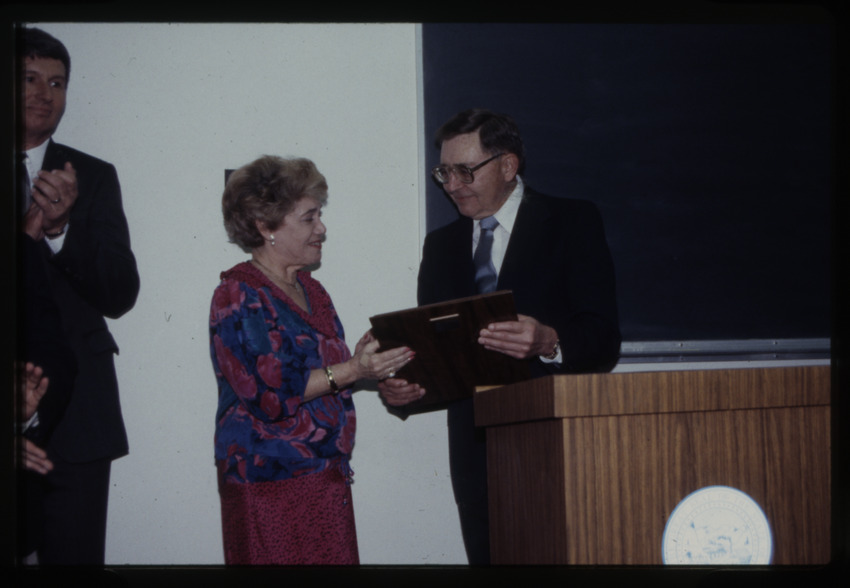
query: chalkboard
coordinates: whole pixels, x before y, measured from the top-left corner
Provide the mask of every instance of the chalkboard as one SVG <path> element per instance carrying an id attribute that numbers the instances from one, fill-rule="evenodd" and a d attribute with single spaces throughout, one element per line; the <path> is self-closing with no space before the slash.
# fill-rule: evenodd
<path id="1" fill-rule="evenodd" d="M 526 184 L 546 194 L 592 200 L 602 213 L 616 269 L 619 307 L 624 342 L 829 339 L 830 335 L 831 208 L 833 200 L 833 58 L 830 26 L 818 23 L 736 24 L 682 24 L 590 23 L 586 24 L 428 23 L 422 28 L 426 166 L 436 165 L 440 156 L 431 139 L 436 129 L 456 112 L 475 106 L 512 114 L 519 126 L 527 148 Z M 435 183 L 427 187 L 427 224 L 430 231 L 457 218 L 454 207 Z"/>

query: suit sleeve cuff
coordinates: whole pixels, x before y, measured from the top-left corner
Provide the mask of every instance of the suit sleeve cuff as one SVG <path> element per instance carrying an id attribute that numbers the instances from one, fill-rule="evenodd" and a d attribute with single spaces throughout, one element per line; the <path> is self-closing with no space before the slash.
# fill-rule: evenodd
<path id="1" fill-rule="evenodd" d="M 67 233 L 68 225 L 66 224 L 61 233 L 57 236 L 52 238 L 45 236 L 45 241 L 47 242 L 48 246 L 54 254 L 58 253 L 62 249 Z"/>

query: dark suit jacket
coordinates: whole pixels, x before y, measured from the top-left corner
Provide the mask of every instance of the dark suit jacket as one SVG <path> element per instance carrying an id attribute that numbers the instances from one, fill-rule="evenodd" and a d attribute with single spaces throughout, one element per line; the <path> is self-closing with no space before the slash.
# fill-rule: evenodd
<path id="1" fill-rule="evenodd" d="M 118 349 L 103 317 L 118 318 L 135 305 L 139 289 L 139 278 L 135 259 L 130 247 L 129 230 L 123 210 L 117 173 L 111 164 L 51 140 L 46 153 L 43 170 L 61 169 L 69 160 L 76 170 L 79 196 L 72 209 L 63 248 L 55 256 L 44 243 L 43 248 L 54 298 L 59 308 L 67 338 L 76 355 L 78 372 L 68 406 L 51 439 L 49 450 L 68 461 L 77 462 L 120 457 L 128 452 L 128 444 L 120 407 L 113 358 Z"/>
<path id="2" fill-rule="evenodd" d="M 530 316 L 557 330 L 563 355 L 563 364 L 547 364 L 536 358 L 528 359 L 532 378 L 554 373 L 608 371 L 616 363 L 621 339 L 618 324 L 613 265 L 599 212 L 591 202 L 543 196 L 526 188 L 512 231 L 497 284 L 497 290 L 512 290 L 517 312 Z M 468 557 L 476 564 L 489 564 L 486 453 L 484 429 L 474 427 L 474 402 L 469 398 L 452 403 L 447 409 L 447 417 L 451 478 Z M 419 305 L 476 295 L 472 257 L 473 221 L 465 216 L 428 234 L 425 240 L 418 284 Z"/>
<path id="3" fill-rule="evenodd" d="M 518 211 L 498 280 L 497 290 L 512 290 L 517 311 L 557 329 L 564 361 L 559 367 L 535 359 L 529 360 L 532 376 L 540 376 L 552 373 L 607 371 L 616 364 L 621 340 L 616 301 L 614 268 L 598 209 L 588 201 L 544 196 L 527 188 Z M 418 282 L 418 304 L 423 305 L 476 294 L 472 256 L 473 220 L 461 217 L 455 221 L 426 235 Z"/>
<path id="4" fill-rule="evenodd" d="M 45 376 L 49 379 L 49 387 L 38 406 L 38 424 L 27 429 L 25 435 L 39 447 L 45 448 L 53 431 L 61 419 L 70 398 L 77 371 L 74 353 L 68 342 L 63 329 L 61 315 L 53 297 L 45 261 L 39 244 L 22 232 L 19 236 L 19 306 L 24 312 L 17 315 L 23 318 L 24 332 L 20 338 L 19 355 L 20 363 L 30 362 L 42 368 Z"/>

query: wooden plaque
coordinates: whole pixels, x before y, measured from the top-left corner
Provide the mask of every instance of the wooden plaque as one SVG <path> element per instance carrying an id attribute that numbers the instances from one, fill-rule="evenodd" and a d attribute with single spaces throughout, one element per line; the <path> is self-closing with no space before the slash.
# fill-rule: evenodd
<path id="1" fill-rule="evenodd" d="M 443 408 L 452 401 L 472 396 L 477 386 L 505 385 L 525 380 L 529 378 L 527 362 L 485 349 L 477 342 L 480 330 L 493 322 L 517 320 L 512 291 L 501 291 L 494 293 L 470 297 L 383 314 L 370 317 L 373 333 L 384 350 L 406 345 L 416 352 L 416 357 L 397 373 L 397 377 L 420 384 L 427 391 L 423 398 L 402 408 L 402 412 L 412 413 Z"/>

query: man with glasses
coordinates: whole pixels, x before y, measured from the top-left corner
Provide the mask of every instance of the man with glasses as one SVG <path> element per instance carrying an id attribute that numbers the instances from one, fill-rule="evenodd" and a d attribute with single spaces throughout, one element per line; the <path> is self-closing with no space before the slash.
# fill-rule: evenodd
<path id="1" fill-rule="evenodd" d="M 526 187 L 521 176 L 524 166 L 524 146 L 517 127 L 511 117 L 478 108 L 459 113 L 437 130 L 436 143 L 441 152 L 440 163 L 431 172 L 462 215 L 455 221 L 426 235 L 418 281 L 418 304 L 425 305 L 496 290 L 512 290 L 519 320 L 492 324 L 481 331 L 479 341 L 486 348 L 528 361 L 532 377 L 561 373 L 609 371 L 617 361 L 620 343 L 613 264 L 598 209 L 588 201 L 545 196 Z M 489 564 L 489 533 L 484 430 L 475 430 L 471 398 L 452 404 L 447 410 L 452 481 L 469 563 L 475 565 Z M 404 405 L 428 393 L 415 384 L 396 378 L 381 382 L 380 392 L 390 406 Z"/>

